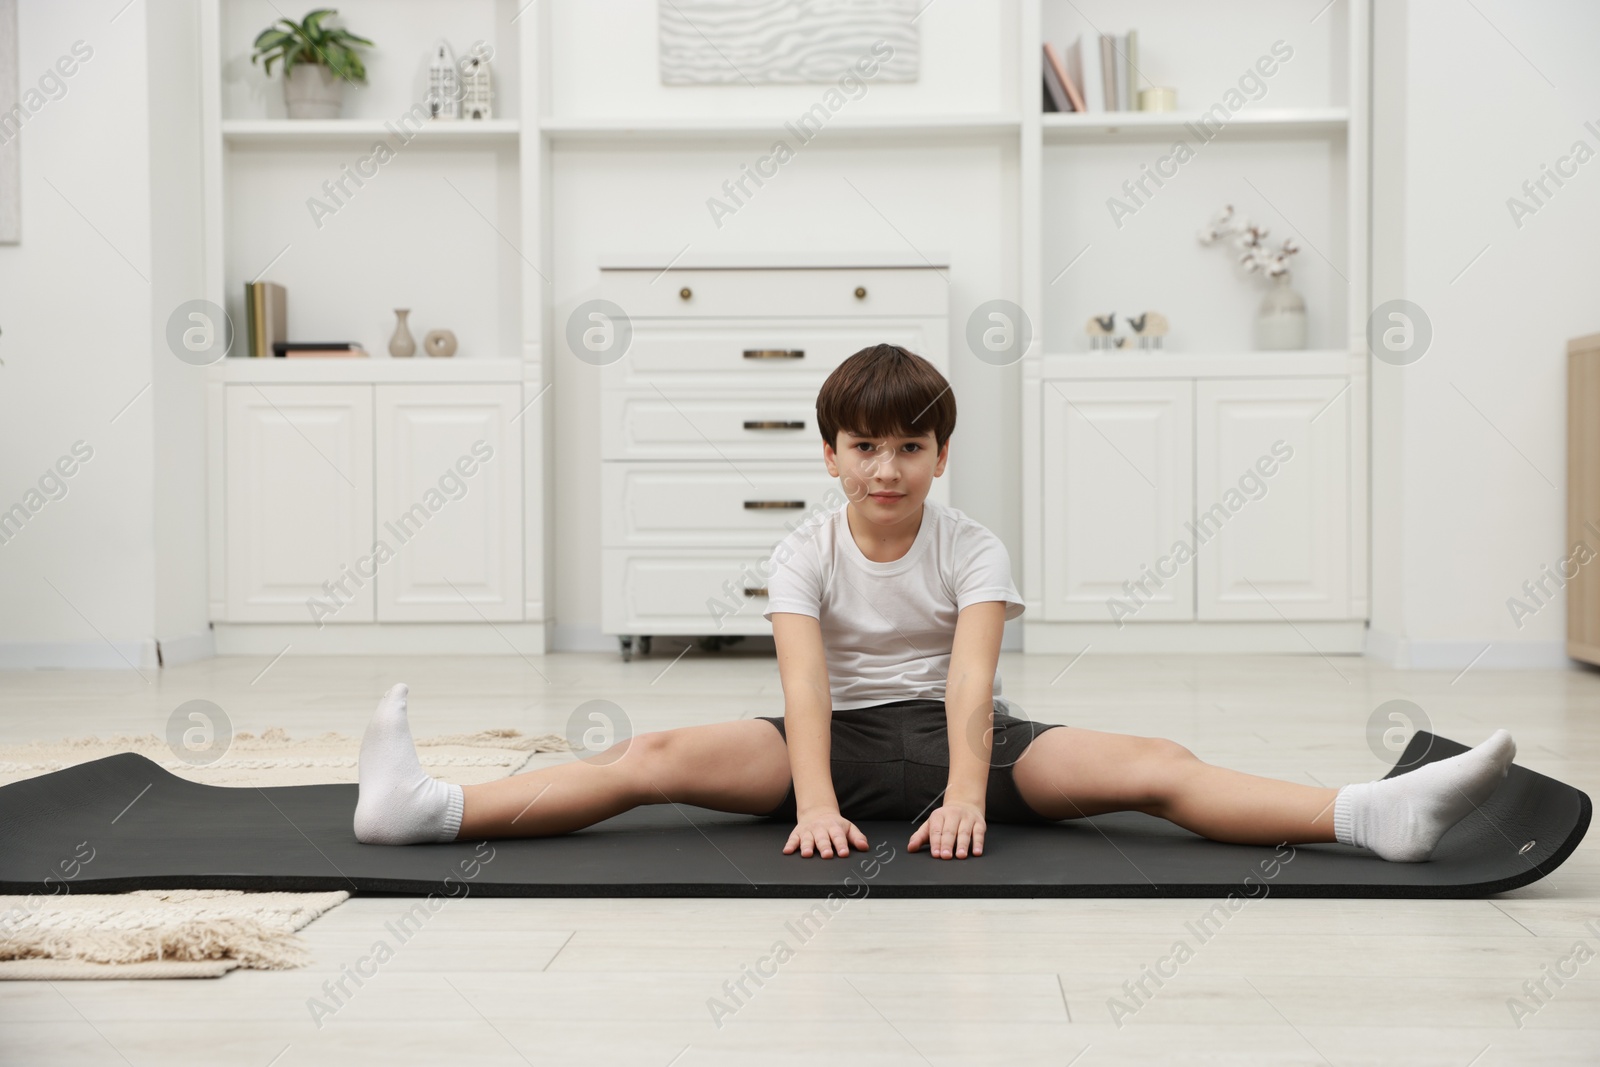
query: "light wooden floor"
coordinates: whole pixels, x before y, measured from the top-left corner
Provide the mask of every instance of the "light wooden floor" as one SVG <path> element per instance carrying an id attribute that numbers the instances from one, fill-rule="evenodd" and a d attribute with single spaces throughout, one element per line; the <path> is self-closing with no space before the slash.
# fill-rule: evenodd
<path id="1" fill-rule="evenodd" d="M 352 899 L 304 931 L 317 961 L 308 969 L 179 982 L 0 983 L 0 1063 L 19 1064 L 601 1064 L 689 1067 L 700 1064 L 1093 1065 L 1126 1063 L 1491 1065 L 1600 1063 L 1600 959 L 1590 958 L 1519 1028 L 1506 1004 L 1582 943 L 1600 956 L 1600 939 L 1582 923 L 1600 919 L 1600 865 L 1594 834 L 1552 878 L 1495 899 L 1461 901 L 1255 900 L 1240 910 L 1132 1015 L 1116 1025 L 1107 1003 L 1174 944 L 1212 903 L 1204 900 L 850 901 L 792 956 L 720 1029 L 706 1003 L 786 932 L 811 901 L 544 899 L 451 901 L 332 1017 L 313 1024 L 307 1000 L 373 944 L 408 902 L 395 898 Z M 1365 740 L 1371 712 L 1393 697 L 1416 701 L 1439 733 L 1473 745 L 1502 725 L 1514 732 L 1521 763 L 1600 795 L 1600 672 L 1396 672 L 1353 657 L 1082 658 L 1004 655 L 1004 692 L 1036 719 L 1177 739 L 1211 762 L 1324 786 L 1379 777 L 1386 771 Z M 560 733 L 576 705 L 598 696 L 618 703 L 639 731 L 782 711 L 781 685 L 771 656 L 677 651 L 658 639 L 656 655 L 624 664 L 615 655 L 565 654 L 529 658 L 304 658 L 220 659 L 158 672 L 0 672 L 0 740 L 163 731 L 170 711 L 198 696 L 223 706 L 238 729 L 359 735 L 379 695 L 396 680 L 409 682 L 417 735 L 499 726 Z"/>

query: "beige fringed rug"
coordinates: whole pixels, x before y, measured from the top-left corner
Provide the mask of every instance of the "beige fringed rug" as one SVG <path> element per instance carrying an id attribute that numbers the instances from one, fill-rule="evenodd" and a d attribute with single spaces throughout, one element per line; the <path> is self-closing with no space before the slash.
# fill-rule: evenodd
<path id="1" fill-rule="evenodd" d="M 295 932 L 350 897 L 347 891 L 304 893 L 222 890 L 149 890 L 115 894 L 0 896 L 0 980 L 38 980 L 218 977 L 235 968 L 278 969 L 300 967 L 308 960 L 303 940 Z M 359 739 L 331 733 L 299 742 L 277 727 L 258 735 L 237 733 L 223 756 L 211 764 L 195 765 L 178 758 L 157 735 L 95 737 L 0 745 L 0 786 L 126 751 L 138 752 L 186 780 L 231 787 L 275 786 L 358 781 Z M 558 735 L 525 736 L 515 729 L 495 729 L 416 740 L 419 759 L 426 772 L 460 785 L 495 780 L 521 771 L 539 753 L 569 753 L 570 745 Z"/>
<path id="2" fill-rule="evenodd" d="M 209 764 L 192 764 L 176 756 L 164 739 L 154 734 L 0 744 L 0 786 L 130 750 L 143 755 L 178 777 L 201 783 L 226 786 L 276 786 L 358 781 L 359 739 L 331 732 L 306 740 L 292 740 L 282 728 L 273 727 L 258 736 L 247 732 L 236 733 L 223 756 Z M 458 784 L 477 784 L 519 772 L 535 753 L 571 751 L 567 741 L 557 735 L 524 736 L 514 729 L 493 729 L 472 733 L 417 739 L 418 759 L 428 773 Z"/>
<path id="3" fill-rule="evenodd" d="M 116 894 L 62 894 L 58 896 L 0 896 L 0 979 L 25 980 L 217 977 L 237 967 L 272 970 L 299 967 L 309 961 L 306 948 L 295 932 L 349 897 L 348 891 L 303 893 L 220 890 L 147 890 Z"/>

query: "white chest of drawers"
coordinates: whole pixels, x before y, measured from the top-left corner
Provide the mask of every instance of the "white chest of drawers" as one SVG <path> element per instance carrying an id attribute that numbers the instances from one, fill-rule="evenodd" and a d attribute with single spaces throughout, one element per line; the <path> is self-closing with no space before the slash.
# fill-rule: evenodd
<path id="1" fill-rule="evenodd" d="M 618 636 L 624 659 L 656 633 L 721 638 L 770 633 L 761 565 L 784 536 L 813 511 L 843 499 L 825 467 L 815 413 L 816 395 L 829 373 L 853 353 L 880 343 L 900 344 L 948 374 L 948 272 L 931 265 L 770 266 L 757 263 L 687 269 L 634 262 L 601 266 L 600 296 L 625 312 L 633 333 L 625 355 L 602 368 L 600 399 L 602 490 L 602 632 Z M 948 476 L 936 479 L 929 499 L 949 504 Z"/>

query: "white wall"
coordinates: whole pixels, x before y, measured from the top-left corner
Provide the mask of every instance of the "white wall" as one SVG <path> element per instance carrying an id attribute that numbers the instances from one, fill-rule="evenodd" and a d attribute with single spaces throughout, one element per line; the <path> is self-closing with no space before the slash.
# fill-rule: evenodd
<path id="1" fill-rule="evenodd" d="M 160 188 L 152 187 L 151 94 L 169 105 L 191 89 L 176 72 L 151 70 L 146 5 L 111 1 L 79 4 L 22 3 L 19 14 L 20 80 L 24 93 L 78 45 L 82 57 L 56 94 L 27 118 L 21 137 L 22 243 L 0 249 L 0 509 L 29 500 L 27 493 L 80 440 L 93 456 L 65 480 L 65 496 L 44 503 L 0 550 L 0 665 L 134 666 L 150 679 L 160 635 L 181 636 L 191 653 L 204 650 L 204 546 L 190 522 L 197 513 L 204 452 L 181 436 L 196 418 L 187 384 L 167 373 L 174 357 L 156 360 L 156 306 L 169 306 L 185 272 L 199 265 L 182 245 L 186 224 L 178 206 L 199 182 L 178 167 L 174 127 L 158 131 Z M 157 49 L 164 62 L 193 62 L 194 49 L 179 39 Z M 161 33 L 182 32 L 186 14 L 167 8 L 153 18 Z M 165 532 L 157 552 L 157 509 Z M 158 456 L 156 425 L 164 427 Z"/>
<path id="2" fill-rule="evenodd" d="M 204 293 L 204 234 L 202 209 L 201 91 L 198 55 L 200 29 L 197 5 L 191 3 L 148 4 L 150 125 L 151 307 L 149 338 L 152 365 L 153 451 L 154 630 L 165 665 L 212 655 L 205 564 L 207 554 L 205 483 L 207 456 L 203 371 L 172 356 L 166 336 L 171 310 Z"/>
<path id="3" fill-rule="evenodd" d="M 1434 0 L 1377 4 L 1375 76 L 1373 303 L 1399 297 L 1420 304 L 1433 323 L 1434 340 L 1425 357 L 1408 367 L 1374 363 L 1374 578 L 1373 649 L 1405 665 L 1464 667 L 1482 652 L 1478 665 L 1564 664 L 1565 598 L 1560 595 L 1517 628 L 1505 602 L 1565 555 L 1565 341 L 1600 329 L 1600 265 L 1589 252 L 1600 235 L 1600 158 L 1589 162 L 1518 228 L 1506 202 L 1581 139 L 1600 153 L 1600 136 L 1583 128 L 1584 120 L 1600 121 L 1600 72 L 1593 63 L 1593 43 L 1600 39 L 1600 7 L 1580 0 L 1533 5 L 1481 0 L 1474 7 Z"/>

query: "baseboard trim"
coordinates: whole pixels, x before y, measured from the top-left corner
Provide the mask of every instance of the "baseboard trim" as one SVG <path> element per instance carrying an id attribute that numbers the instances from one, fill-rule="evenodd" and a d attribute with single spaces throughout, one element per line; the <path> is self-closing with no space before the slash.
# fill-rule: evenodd
<path id="1" fill-rule="evenodd" d="M 209 628 L 203 631 L 157 639 L 160 663 L 165 668 L 212 658 L 216 655 L 214 635 Z"/>
<path id="2" fill-rule="evenodd" d="M 1294 622 L 1133 622 L 1118 628 L 1114 622 L 1034 622 L 1024 624 L 1025 652 L 1029 654 L 1076 654 L 1086 649 L 1094 654 L 1277 653 L 1316 655 L 1362 655 L 1365 650 L 1365 620 Z"/>
<path id="3" fill-rule="evenodd" d="M 547 650 L 548 627 L 541 620 L 537 622 L 330 624 L 320 629 L 312 623 L 255 624 L 215 622 L 213 626 L 216 655 L 449 655 L 543 656 Z"/>
<path id="4" fill-rule="evenodd" d="M 149 673 L 157 670 L 156 642 L 152 639 L 121 642 L 0 642 L 0 669 L 85 669 L 132 670 Z"/>
<path id="5" fill-rule="evenodd" d="M 1413 641 L 1385 632 L 1374 630 L 1369 634 L 1368 654 L 1397 670 L 1444 670 L 1461 671 L 1468 668 L 1497 670 L 1582 670 L 1584 665 L 1567 655 L 1565 642 L 1560 640 L 1531 642 L 1447 641 Z"/>
<path id="6" fill-rule="evenodd" d="M 605 652 L 620 653 L 619 635 L 605 631 L 597 625 L 554 624 L 552 628 L 552 651 L 573 652 Z M 652 632 L 650 636 L 681 646 L 681 642 L 703 636 L 742 636 L 746 638 L 738 647 L 743 648 L 773 648 L 773 637 L 769 626 L 760 632 L 739 634 L 727 631 L 692 635 L 662 631 Z M 1023 652 L 1023 631 L 1019 620 L 1010 620 L 1005 625 L 1001 647 L 1002 652 Z"/>

